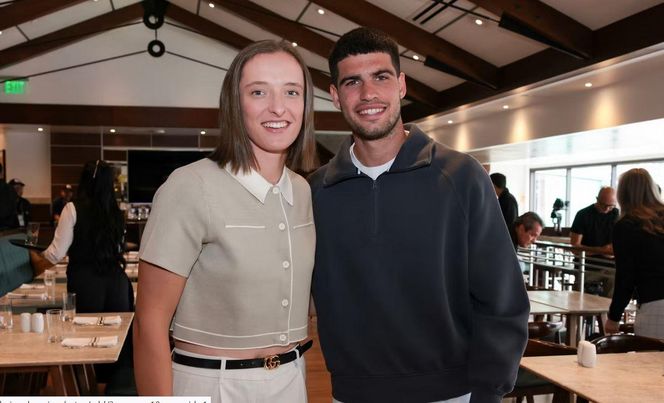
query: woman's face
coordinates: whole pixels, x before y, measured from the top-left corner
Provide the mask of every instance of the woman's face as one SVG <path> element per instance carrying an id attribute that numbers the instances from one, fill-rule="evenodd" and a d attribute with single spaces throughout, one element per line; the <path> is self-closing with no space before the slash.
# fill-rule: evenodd
<path id="1" fill-rule="evenodd" d="M 260 164 L 261 159 L 274 155 L 285 157 L 288 149 L 298 136 L 302 125 L 304 109 L 304 98 L 305 84 L 303 71 L 297 61 L 290 55 L 283 52 L 256 55 L 245 64 L 243 68 L 240 83 L 240 100 L 244 124 L 251 142 L 253 151 L 256 158 Z"/>

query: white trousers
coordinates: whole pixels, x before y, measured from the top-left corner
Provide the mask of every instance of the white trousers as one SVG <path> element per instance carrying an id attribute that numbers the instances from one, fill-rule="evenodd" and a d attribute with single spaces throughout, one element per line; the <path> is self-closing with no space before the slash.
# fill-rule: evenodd
<path id="1" fill-rule="evenodd" d="M 470 401 L 471 395 L 469 392 L 468 394 L 457 397 L 443 401 L 431 402 L 432 403 L 469 403 Z M 333 398 L 333 403 L 342 403 L 337 400 Z"/>
<path id="2" fill-rule="evenodd" d="M 276 369 L 268 370 L 262 368 L 240 369 L 227 370 L 225 369 L 217 370 L 193 367 L 172 363 L 173 379 L 173 396 L 211 396 L 211 403 L 274 403 L 278 402 L 299 403 L 307 403 L 307 395 L 305 381 L 306 371 L 304 358 L 300 357 L 296 360 L 280 366 Z M 174 350 L 179 354 L 202 358 L 225 360 L 227 358 L 196 354 L 176 349 Z"/>

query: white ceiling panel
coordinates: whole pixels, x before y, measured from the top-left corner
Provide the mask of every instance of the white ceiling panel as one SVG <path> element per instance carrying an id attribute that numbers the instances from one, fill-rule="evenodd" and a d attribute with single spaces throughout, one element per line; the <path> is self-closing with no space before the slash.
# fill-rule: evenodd
<path id="1" fill-rule="evenodd" d="M 112 1 L 113 5 L 116 10 L 137 3 L 138 3 L 142 0 L 107 0 L 108 2 Z M 194 2 L 198 0 L 196 0 L 184 0 Z M 99 0 L 102 1 L 104 0 Z"/>
<path id="2" fill-rule="evenodd" d="M 284 17 L 292 20 L 296 20 L 297 18 L 304 9 L 308 5 L 309 1 L 307 0 L 290 0 L 286 1 L 282 0 L 251 0 L 252 2 L 257 4 L 274 12 Z"/>
<path id="3" fill-rule="evenodd" d="M 196 14 L 198 4 L 199 0 L 170 0 L 170 4 L 171 3 L 192 13 Z M 207 2 L 202 2 L 200 5 L 201 9 L 203 7 L 209 7 Z"/>
<path id="4" fill-rule="evenodd" d="M 25 38 L 15 27 L 11 27 L 1 31 L 0 38 L 0 50 L 8 48 L 27 41 Z"/>
<path id="5" fill-rule="evenodd" d="M 476 17 L 471 15 L 466 15 L 437 34 L 441 37 L 461 48 L 495 65 L 500 67 L 545 49 L 547 47 L 540 43 L 499 27 L 497 23 L 485 20 L 481 26 L 475 23 Z M 477 9 L 483 15 L 492 16 L 488 11 Z M 494 15 L 493 18 L 499 19 Z"/>
<path id="6" fill-rule="evenodd" d="M 317 9 L 321 7 L 314 3 L 311 4 L 300 20 L 300 22 L 320 29 L 334 33 L 340 36 L 353 29 L 359 27 L 359 25 L 338 15 L 326 10 L 325 14 L 323 15 L 318 14 Z M 336 41 L 337 38 L 329 36 L 332 40 Z"/>
<path id="7" fill-rule="evenodd" d="M 223 68 L 227 69 L 236 55 L 237 50 L 216 40 L 203 36 L 193 32 L 168 25 L 164 25 L 159 31 L 159 39 L 164 43 L 166 50 L 199 61 Z M 219 70 L 221 77 L 225 74 L 223 70 Z M 145 46 L 148 46 L 146 41 Z M 196 63 L 192 60 L 191 63 Z"/>
<path id="8" fill-rule="evenodd" d="M 420 22 L 436 12 L 444 6 L 440 4 L 436 5 L 424 14 L 416 21 L 412 19 L 435 3 L 431 0 L 416 0 L 410 1 L 388 0 L 366 0 L 379 7 L 383 8 L 387 11 L 422 29 L 432 33 L 465 14 L 465 11 L 457 9 L 471 10 L 477 7 L 474 4 L 466 0 L 459 0 L 454 3 L 454 7 L 447 7 L 445 8 L 424 24 Z"/>
<path id="9" fill-rule="evenodd" d="M 664 2 L 663 0 L 613 0 L 609 1 L 605 0 L 540 0 L 543 2 L 560 11 L 593 30 L 596 30 L 617 21 Z"/>
<path id="10" fill-rule="evenodd" d="M 297 49 L 298 53 L 300 54 L 307 64 L 309 66 L 322 71 L 329 72 L 328 66 L 327 59 L 322 57 L 307 50 L 303 48 L 298 46 Z"/>
<path id="11" fill-rule="evenodd" d="M 257 26 L 250 22 L 227 11 L 219 6 L 214 8 L 206 7 L 200 7 L 200 15 L 205 18 L 210 20 L 225 28 L 254 41 L 269 39 L 278 40 L 281 38 Z"/>
<path id="12" fill-rule="evenodd" d="M 402 56 L 400 63 L 402 71 L 407 75 L 429 86 L 437 91 L 441 91 L 454 86 L 463 82 L 464 80 L 458 78 L 438 71 L 425 66 L 422 62 L 415 61 Z"/>
<path id="13" fill-rule="evenodd" d="M 110 2 L 102 1 L 95 2 L 93 1 L 88 1 L 60 10 L 56 12 L 19 25 L 20 29 L 31 39 L 33 39 L 44 35 L 89 19 L 112 11 Z"/>

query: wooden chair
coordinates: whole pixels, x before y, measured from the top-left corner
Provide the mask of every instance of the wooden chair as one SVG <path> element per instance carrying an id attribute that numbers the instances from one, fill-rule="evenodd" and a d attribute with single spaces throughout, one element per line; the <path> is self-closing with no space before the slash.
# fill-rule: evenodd
<path id="1" fill-rule="evenodd" d="M 604 336 L 597 338 L 591 341 L 596 347 L 598 354 L 611 353 L 622 353 L 636 351 L 664 351 L 664 341 L 657 339 L 647 337 L 628 334 L 611 334 L 613 335 Z"/>
<path id="2" fill-rule="evenodd" d="M 562 328 L 563 324 L 562 322 L 538 321 L 528 322 L 528 333 L 529 339 L 545 339 L 551 337 L 556 337 L 556 342 L 560 343 L 560 336 L 558 332 Z"/>
<path id="3" fill-rule="evenodd" d="M 565 402 L 569 402 L 570 393 L 526 370 L 520 368 L 518 374 L 516 383 L 513 391 L 504 397 L 515 397 L 517 403 L 520 403 L 525 396 L 527 403 L 534 403 L 534 395 L 549 394 L 554 394 L 553 403 Z M 560 344 L 534 339 L 529 339 L 524 353 L 524 357 L 535 356 L 576 355 L 577 350 L 575 348 Z"/>

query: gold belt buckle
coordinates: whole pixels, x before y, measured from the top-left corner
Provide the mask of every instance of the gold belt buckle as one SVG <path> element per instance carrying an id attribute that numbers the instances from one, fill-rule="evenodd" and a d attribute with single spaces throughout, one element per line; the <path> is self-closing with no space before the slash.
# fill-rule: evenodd
<path id="1" fill-rule="evenodd" d="M 273 355 L 264 358 L 264 368 L 267 370 L 272 370 L 278 368 L 280 365 L 280 360 L 278 355 Z"/>

